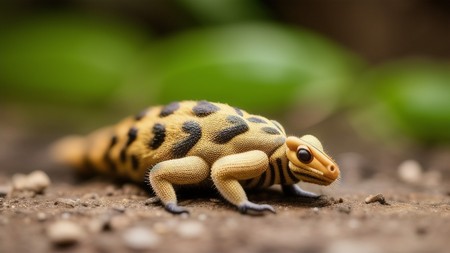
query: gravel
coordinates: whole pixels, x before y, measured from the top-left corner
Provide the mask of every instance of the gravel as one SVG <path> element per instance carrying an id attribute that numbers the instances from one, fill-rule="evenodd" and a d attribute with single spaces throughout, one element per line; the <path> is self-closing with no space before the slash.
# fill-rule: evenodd
<path id="1" fill-rule="evenodd" d="M 413 160 L 405 160 L 405 161 L 401 163 L 398 167 L 398 175 L 401 180 L 406 183 L 413 184 L 419 184 L 422 178 L 423 170 L 421 165 L 417 161 Z"/>
<path id="2" fill-rule="evenodd" d="M 19 191 L 27 190 L 32 191 L 36 193 L 42 193 L 49 187 L 51 183 L 50 179 L 46 173 L 42 171 L 38 170 L 36 170 L 27 175 L 23 174 L 17 174 L 13 175 L 12 180 L 13 189 Z"/>
<path id="3" fill-rule="evenodd" d="M 11 190 L 11 187 L 6 185 L 0 185 L 0 198 L 3 198 L 7 196 Z"/>
<path id="4" fill-rule="evenodd" d="M 133 227 L 126 230 L 125 231 L 122 236 L 124 242 L 127 247 L 133 250 L 140 250 L 138 251 L 144 250 L 153 249 L 157 247 L 160 241 L 160 237 L 155 233 L 151 230 L 145 227 Z"/>
<path id="5" fill-rule="evenodd" d="M 50 241 L 55 245 L 59 246 L 63 246 L 70 245 L 78 243 L 85 237 L 85 233 L 82 227 L 76 223 L 69 221 L 57 221 L 49 226 L 47 230 L 47 235 Z"/>
<path id="6" fill-rule="evenodd" d="M 59 205 L 71 208 L 73 208 L 80 205 L 80 200 L 78 199 L 75 200 L 66 198 L 59 198 L 55 201 L 55 205 Z"/>
<path id="7" fill-rule="evenodd" d="M 376 195 L 369 195 L 369 196 L 365 198 L 365 203 L 368 204 L 376 202 L 378 202 L 383 205 L 389 205 L 386 201 L 383 195 L 384 194 L 378 194 Z"/>
<path id="8" fill-rule="evenodd" d="M 179 236 L 184 238 L 188 238 L 190 239 L 199 237 L 204 233 L 205 229 L 203 224 L 197 221 L 186 221 L 186 222 L 179 224 L 176 231 Z"/>

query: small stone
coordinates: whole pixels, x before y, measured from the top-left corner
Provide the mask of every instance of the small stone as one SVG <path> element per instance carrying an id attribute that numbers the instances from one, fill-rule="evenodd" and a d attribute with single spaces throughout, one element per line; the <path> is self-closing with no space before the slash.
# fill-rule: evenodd
<path id="1" fill-rule="evenodd" d="M 312 210 L 313 212 L 318 214 L 320 210 L 318 207 L 316 207 L 312 208 Z"/>
<path id="2" fill-rule="evenodd" d="M 27 177 L 25 174 L 17 173 L 12 176 L 12 185 L 14 190 L 22 190 L 26 188 L 27 184 Z"/>
<path id="3" fill-rule="evenodd" d="M 192 239 L 193 238 L 197 238 L 201 236 L 204 232 L 204 227 L 202 223 L 195 221 L 189 221 L 182 223 L 178 226 L 177 230 L 177 234 L 182 237 L 184 238 L 188 238 Z"/>
<path id="4" fill-rule="evenodd" d="M 145 200 L 144 203 L 146 205 L 151 205 L 156 204 L 160 202 L 160 199 L 159 198 L 155 196 L 156 197 L 152 197 Z"/>
<path id="5" fill-rule="evenodd" d="M 106 231 L 111 229 L 110 223 L 111 217 L 110 215 L 106 214 L 104 214 L 97 218 L 91 220 L 88 224 L 88 229 L 90 232 L 97 233 L 102 231 Z"/>
<path id="6" fill-rule="evenodd" d="M 126 210 L 125 206 L 119 205 L 121 206 L 113 206 L 112 209 L 113 210 L 120 213 L 124 213 Z"/>
<path id="7" fill-rule="evenodd" d="M 220 199 L 214 198 L 210 198 L 209 200 L 214 203 L 219 203 L 222 201 Z"/>
<path id="8" fill-rule="evenodd" d="M 32 172 L 28 176 L 28 183 L 29 189 L 37 193 L 41 193 L 49 186 L 51 181 L 47 174 L 42 171 L 38 171 L 40 170 Z"/>
<path id="9" fill-rule="evenodd" d="M 47 219 L 47 215 L 45 213 L 41 212 L 40 211 L 37 215 L 37 217 L 38 221 L 39 221 L 41 222 L 46 220 Z"/>
<path id="10" fill-rule="evenodd" d="M 338 209 L 338 211 L 342 213 L 349 214 L 351 213 L 351 207 L 349 206 L 340 206 Z"/>
<path id="11" fill-rule="evenodd" d="M 144 227 L 134 227 L 129 229 L 128 229 L 123 233 L 122 237 L 124 242 L 127 247 L 133 250 L 143 251 L 144 250 L 154 249 L 159 244 L 160 240 L 159 236 L 149 229 Z"/>
<path id="12" fill-rule="evenodd" d="M 10 193 L 11 189 L 11 187 L 6 185 L 0 185 L 0 198 L 4 198 L 5 197 Z"/>
<path id="13" fill-rule="evenodd" d="M 62 246 L 75 244 L 79 242 L 83 239 L 85 235 L 84 231 L 81 226 L 73 222 L 69 221 L 57 221 L 49 226 L 47 230 L 47 235 L 52 243 L 58 246 Z"/>
<path id="14" fill-rule="evenodd" d="M 67 220 L 65 219 L 69 219 L 71 216 L 72 215 L 68 212 L 64 212 L 61 214 L 61 218 Z"/>
<path id="15" fill-rule="evenodd" d="M 378 202 L 383 205 L 389 205 L 386 201 L 383 195 L 384 194 L 378 194 L 376 195 L 369 195 L 369 196 L 365 198 L 365 203 L 367 204 L 371 203 Z"/>
<path id="16" fill-rule="evenodd" d="M 36 193 L 42 193 L 50 184 L 50 179 L 46 173 L 42 171 L 38 170 L 34 171 L 28 175 L 22 174 L 14 174 L 12 178 L 12 181 L 13 189 L 19 191 L 27 190 L 32 191 Z"/>
<path id="17" fill-rule="evenodd" d="M 204 221 L 208 218 L 206 214 L 200 214 L 199 213 L 198 218 L 200 221 Z"/>
<path id="18" fill-rule="evenodd" d="M 79 205 L 80 203 L 79 199 L 75 200 L 64 198 L 59 198 L 55 201 L 55 205 L 59 205 L 67 207 L 73 208 Z"/>
<path id="19" fill-rule="evenodd" d="M 423 171 L 422 167 L 417 161 L 413 160 L 407 160 L 403 162 L 398 166 L 398 175 L 401 180 L 406 183 L 413 184 L 417 184 L 421 182 Z"/>
<path id="20" fill-rule="evenodd" d="M 87 199 L 83 201 L 81 201 L 81 205 L 85 206 L 86 207 L 97 207 L 102 205 L 102 202 L 98 199 Z"/>

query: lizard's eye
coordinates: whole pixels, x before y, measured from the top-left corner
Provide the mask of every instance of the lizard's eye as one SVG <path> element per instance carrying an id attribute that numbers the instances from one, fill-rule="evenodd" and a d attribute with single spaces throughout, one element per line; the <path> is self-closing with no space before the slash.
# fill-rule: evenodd
<path id="1" fill-rule="evenodd" d="M 296 154 L 298 159 L 302 162 L 306 164 L 310 163 L 313 159 L 313 157 L 311 153 L 308 149 L 304 148 L 299 148 Z"/>

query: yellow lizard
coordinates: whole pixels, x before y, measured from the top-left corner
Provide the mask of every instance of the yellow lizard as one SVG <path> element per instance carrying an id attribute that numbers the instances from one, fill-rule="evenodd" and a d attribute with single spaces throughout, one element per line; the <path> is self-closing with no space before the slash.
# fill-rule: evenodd
<path id="1" fill-rule="evenodd" d="M 272 206 L 265 204 L 258 204 L 248 201 L 244 188 L 264 188 L 279 183 L 285 193 L 306 197 L 319 197 L 316 194 L 302 190 L 296 183 L 302 181 L 322 185 L 329 185 L 339 177 L 340 171 L 336 163 L 325 153 L 319 140 L 310 134 L 300 138 L 291 136 L 287 137 L 284 129 L 278 122 L 254 115 L 229 105 L 204 101 L 184 101 L 148 108 L 135 116 L 126 118 L 116 125 L 100 129 L 85 137 L 67 137 L 54 146 L 58 157 L 82 172 L 94 171 L 106 174 L 112 174 L 139 182 L 147 180 L 167 211 L 176 214 L 188 212 L 184 207 L 178 205 L 174 185 L 195 185 L 209 182 L 213 184 L 224 198 L 244 213 L 261 213 L 266 211 L 275 212 Z"/>

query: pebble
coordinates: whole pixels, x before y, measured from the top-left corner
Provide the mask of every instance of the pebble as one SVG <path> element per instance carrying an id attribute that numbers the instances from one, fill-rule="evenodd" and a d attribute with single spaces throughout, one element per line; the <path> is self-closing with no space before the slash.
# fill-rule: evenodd
<path id="1" fill-rule="evenodd" d="M 160 199 L 159 198 L 155 196 L 156 197 L 152 197 L 145 200 L 144 203 L 146 205 L 152 205 L 160 202 Z"/>
<path id="2" fill-rule="evenodd" d="M 423 171 L 422 166 L 415 160 L 405 160 L 405 161 L 401 163 L 398 167 L 398 175 L 401 180 L 406 183 L 413 184 L 418 184 L 421 182 Z"/>
<path id="3" fill-rule="evenodd" d="M 222 201 L 220 199 L 214 198 L 210 198 L 209 200 L 214 203 L 219 203 Z"/>
<path id="4" fill-rule="evenodd" d="M 345 240 L 336 240 L 330 243 L 327 248 L 326 247 L 325 253 L 358 253 L 362 252 L 369 253 L 380 253 L 385 251 L 378 247 L 378 245 L 373 242 L 367 242 L 359 240 L 347 240 L 343 239 Z"/>
<path id="5" fill-rule="evenodd" d="M 160 237 L 151 230 L 147 228 L 143 227 L 135 227 L 127 229 L 122 236 L 124 242 L 127 247 L 131 249 L 140 251 L 152 249 L 156 248 L 160 241 Z"/>
<path id="6" fill-rule="evenodd" d="M 198 216 L 198 220 L 203 221 L 207 220 L 208 216 L 205 214 L 199 214 Z"/>
<path id="7" fill-rule="evenodd" d="M 106 231 L 111 229 L 110 223 L 111 219 L 111 216 L 107 214 L 104 214 L 100 216 L 91 220 L 88 224 L 88 226 L 87 226 L 89 231 L 94 233 L 98 233 L 102 231 Z"/>
<path id="8" fill-rule="evenodd" d="M 79 205 L 80 204 L 80 200 L 78 199 L 76 200 L 64 198 L 59 198 L 55 201 L 55 205 L 61 205 L 66 207 L 70 207 L 73 208 Z"/>
<path id="9" fill-rule="evenodd" d="M 45 221 L 47 219 L 47 215 L 45 213 L 41 212 L 40 211 L 37 215 L 37 220 L 43 222 L 41 221 Z"/>
<path id="10" fill-rule="evenodd" d="M 182 223 L 178 226 L 176 231 L 178 235 L 184 238 L 186 238 L 191 239 L 200 237 L 203 233 L 205 229 L 202 223 L 195 221 L 188 221 L 183 223 Z"/>
<path id="11" fill-rule="evenodd" d="M 126 211 L 126 207 L 122 205 L 117 205 L 119 206 L 114 206 L 113 205 L 112 210 L 120 213 L 124 213 Z"/>
<path id="12" fill-rule="evenodd" d="M 108 196 L 112 196 L 114 195 L 116 191 L 115 187 L 110 185 L 111 186 L 107 186 L 107 188 L 105 190 L 106 195 Z"/>
<path id="13" fill-rule="evenodd" d="M 378 202 L 383 205 L 389 205 L 386 201 L 383 195 L 384 194 L 378 194 L 376 195 L 369 195 L 369 196 L 365 198 L 365 203 L 367 204 L 371 203 Z"/>
<path id="14" fill-rule="evenodd" d="M 6 185 L 0 185 L 0 198 L 3 198 L 7 196 L 11 190 L 11 187 Z"/>
<path id="15" fill-rule="evenodd" d="M 73 222 L 69 221 L 57 221 L 49 226 L 47 229 L 47 235 L 51 242 L 56 245 L 61 246 L 70 245 L 75 244 L 79 242 L 83 239 L 85 235 L 84 231 L 81 226 Z"/>
<path id="16" fill-rule="evenodd" d="M 81 201 L 81 205 L 85 206 L 86 207 L 97 207 L 102 205 L 102 201 L 101 201 L 98 199 L 88 199 Z"/>
<path id="17" fill-rule="evenodd" d="M 38 170 L 34 171 L 27 175 L 23 174 L 17 174 L 13 175 L 12 179 L 13 189 L 16 190 L 20 191 L 24 190 L 28 190 L 32 191 L 36 193 L 43 193 L 45 190 L 51 184 L 50 179 L 46 173 L 42 171 Z"/>
<path id="18" fill-rule="evenodd" d="M 349 214 L 351 213 L 351 207 L 349 206 L 340 206 L 338 209 L 338 211 L 342 213 Z"/>

